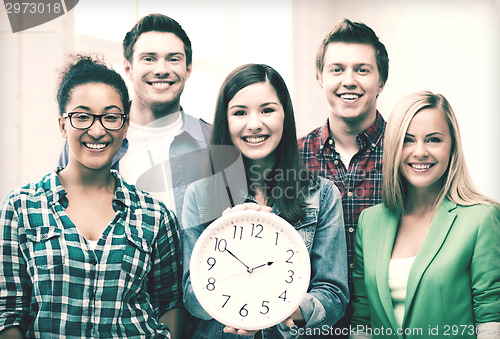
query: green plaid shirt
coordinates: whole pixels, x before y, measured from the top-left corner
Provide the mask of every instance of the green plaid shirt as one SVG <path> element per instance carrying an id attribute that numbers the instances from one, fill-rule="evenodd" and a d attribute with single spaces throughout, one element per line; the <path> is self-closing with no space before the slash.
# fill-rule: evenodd
<path id="1" fill-rule="evenodd" d="M 181 277 L 182 271 L 176 218 L 162 203 L 134 187 L 125 183 L 115 170 L 116 187 L 113 205 L 115 216 L 102 233 L 94 250 L 90 249 L 87 242 L 80 234 L 65 212 L 68 202 L 65 191 L 57 176 L 59 168 L 43 178 L 39 183 L 28 185 L 12 192 L 5 200 L 0 212 L 0 331 L 11 326 L 19 326 L 25 331 L 27 337 L 58 338 L 169 338 L 168 328 L 157 320 L 169 309 L 182 306 Z"/>

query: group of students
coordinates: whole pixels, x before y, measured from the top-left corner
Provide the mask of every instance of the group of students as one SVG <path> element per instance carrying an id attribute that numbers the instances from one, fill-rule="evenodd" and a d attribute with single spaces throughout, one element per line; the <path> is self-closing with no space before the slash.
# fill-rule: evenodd
<path id="1" fill-rule="evenodd" d="M 327 102 L 328 121 L 298 141 L 292 102 L 283 78 L 270 66 L 252 63 L 235 68 L 226 78 L 219 92 L 212 126 L 183 112 L 179 99 L 192 69 L 192 50 L 188 36 L 175 20 L 157 13 L 142 18 L 124 38 L 125 71 L 135 91 L 131 102 L 123 79 L 99 59 L 78 55 L 63 73 L 57 95 L 60 130 L 66 141 L 58 167 L 39 182 L 14 190 L 5 198 L 0 214 L 0 338 L 47 337 L 112 338 L 235 338 L 242 335 L 269 338 L 296 338 L 293 328 L 316 329 L 335 328 L 336 337 L 430 337 L 428 329 L 451 332 L 457 338 L 500 338 L 500 213 L 499 204 L 476 190 L 466 169 L 457 120 L 444 96 L 424 91 L 408 95 L 396 105 L 386 124 L 375 103 L 388 78 L 388 58 L 386 49 L 369 26 L 344 19 L 328 34 L 317 52 L 316 75 Z M 226 212 L 249 209 L 276 213 L 295 227 L 306 243 L 311 259 L 311 282 L 304 300 L 289 319 L 271 328 L 255 331 L 232 328 L 217 322 L 199 305 L 190 283 L 189 259 L 197 239 L 206 226 Z M 213 185 L 220 178 L 214 170 L 221 147 L 233 147 L 242 158 L 241 186 Z M 423 331 L 411 334 L 400 329 L 419 329 Z M 365 331 L 348 331 L 354 327 Z"/>

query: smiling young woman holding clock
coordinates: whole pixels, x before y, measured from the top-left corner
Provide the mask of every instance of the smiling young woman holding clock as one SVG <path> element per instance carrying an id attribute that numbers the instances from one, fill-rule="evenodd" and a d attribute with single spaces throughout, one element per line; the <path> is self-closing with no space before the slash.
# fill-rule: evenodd
<path id="1" fill-rule="evenodd" d="M 343 316 L 348 299 L 346 250 L 340 193 L 332 182 L 312 175 L 304 169 L 299 161 L 294 116 L 290 97 L 282 77 L 268 65 L 250 64 L 235 69 L 224 81 L 218 97 L 210 147 L 212 166 L 220 166 L 222 152 L 225 157 L 232 148 L 243 161 L 240 186 L 229 172 L 238 166 L 232 163 L 216 172 L 213 176 L 193 184 L 187 190 L 184 206 L 182 238 L 184 253 L 183 289 L 185 306 L 192 315 L 200 319 L 194 337 L 233 338 L 237 335 L 254 335 L 260 328 L 265 338 L 290 337 L 294 323 L 309 328 L 319 328 L 332 325 Z"/>

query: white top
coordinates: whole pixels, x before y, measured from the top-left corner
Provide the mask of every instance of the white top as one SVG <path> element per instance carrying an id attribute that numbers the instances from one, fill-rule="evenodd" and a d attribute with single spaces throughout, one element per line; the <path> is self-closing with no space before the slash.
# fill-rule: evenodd
<path id="1" fill-rule="evenodd" d="M 178 116 L 172 123 L 165 124 L 165 120 L 171 121 L 172 117 L 170 116 L 158 119 L 149 124 L 144 126 L 131 122 L 127 134 L 127 138 L 129 143 L 127 151 L 119 163 L 119 170 L 121 175 L 127 182 L 147 191 L 156 198 L 164 202 L 169 209 L 175 212 L 175 203 L 172 182 L 171 166 L 169 160 L 170 147 L 174 139 L 182 131 L 183 121 L 181 112 L 177 112 Z M 141 183 L 147 183 L 148 189 L 141 188 Z M 155 191 L 149 189 L 151 186 L 156 187 Z"/>
<path id="2" fill-rule="evenodd" d="M 86 239 L 88 243 L 89 247 L 92 251 L 94 251 L 97 245 L 98 240 L 91 241 L 91 240 Z"/>
<path id="3" fill-rule="evenodd" d="M 340 157 L 340 159 L 343 163 L 346 169 L 348 169 L 349 168 L 350 162 L 354 154 L 350 155 L 349 154 L 338 147 L 337 146 L 335 150 L 336 150 Z"/>
<path id="4" fill-rule="evenodd" d="M 391 259 L 389 264 L 388 281 L 392 299 L 395 316 L 400 328 L 402 326 L 405 310 L 405 303 L 407 286 L 409 274 L 415 257 L 405 258 Z"/>
<path id="5" fill-rule="evenodd" d="M 83 236 L 83 235 L 80 230 L 79 230 L 77 226 L 76 228 L 79 234 L 83 237 L 84 237 L 88 244 L 89 248 L 93 251 L 94 251 L 97 245 L 98 241 L 99 240 L 89 240 Z"/>

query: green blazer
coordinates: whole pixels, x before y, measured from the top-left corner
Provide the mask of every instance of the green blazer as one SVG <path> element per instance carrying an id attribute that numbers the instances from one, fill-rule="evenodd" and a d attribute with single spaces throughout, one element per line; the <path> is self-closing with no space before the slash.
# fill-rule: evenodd
<path id="1" fill-rule="evenodd" d="M 382 203 L 364 210 L 360 217 L 356 236 L 353 273 L 354 291 L 353 303 L 354 311 L 352 323 L 354 328 L 361 329 L 367 326 L 371 328 L 375 337 L 394 338 L 475 338 L 474 326 L 481 323 L 500 321 L 500 208 L 486 205 L 461 206 L 445 199 L 438 208 L 430 229 L 414 261 L 408 279 L 403 328 L 399 328 L 394 313 L 388 282 L 388 268 L 401 214 L 391 212 Z M 406 331 L 408 335 L 397 334 L 398 329 Z"/>

